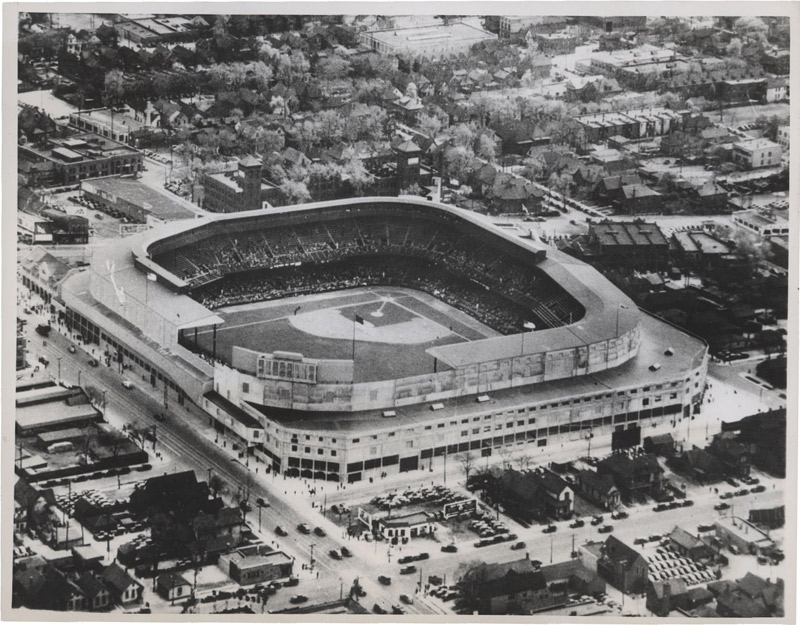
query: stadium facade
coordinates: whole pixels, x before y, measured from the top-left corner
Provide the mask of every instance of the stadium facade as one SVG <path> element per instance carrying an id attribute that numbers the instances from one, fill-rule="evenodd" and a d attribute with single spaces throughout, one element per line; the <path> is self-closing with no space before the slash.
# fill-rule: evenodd
<path id="1" fill-rule="evenodd" d="M 602 437 L 624 428 L 690 419 L 702 402 L 707 368 L 707 347 L 703 341 L 643 311 L 592 267 L 540 243 L 509 234 L 468 211 L 416 198 L 362 198 L 224 215 L 168 224 L 96 250 L 89 268 L 69 275 L 60 286 L 68 323 L 132 378 L 164 389 L 165 400 L 192 401 L 204 409 L 219 428 L 245 445 L 249 454 L 270 465 L 277 472 L 349 483 L 386 473 L 427 468 L 448 455 L 465 452 L 488 457 L 502 448 L 549 447 L 571 440 Z M 214 294 L 230 292 L 227 282 L 301 270 L 335 272 L 342 262 L 359 267 L 361 280 L 386 281 L 386 272 L 370 277 L 369 269 L 382 261 L 409 264 L 403 279 L 430 286 L 414 267 L 442 267 L 464 290 L 464 301 L 503 296 L 479 306 L 501 330 L 492 338 L 433 346 L 425 351 L 435 363 L 434 370 L 407 377 L 378 379 L 360 376 L 354 360 L 308 357 L 287 344 L 266 353 L 239 344 L 224 361 L 216 353 L 217 328 L 225 321 L 213 310 Z M 213 333 L 214 353 L 197 350 L 197 329 Z"/>

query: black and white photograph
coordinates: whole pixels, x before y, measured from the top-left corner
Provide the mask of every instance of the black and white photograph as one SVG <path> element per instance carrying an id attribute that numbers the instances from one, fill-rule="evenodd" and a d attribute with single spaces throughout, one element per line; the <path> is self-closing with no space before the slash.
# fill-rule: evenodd
<path id="1" fill-rule="evenodd" d="M 469 622 L 523 617 L 531 622 L 795 621 L 797 449 L 797 157 L 790 167 L 790 26 L 798 27 L 798 3 L 640 3 L 583 5 L 572 15 L 568 1 L 544 14 L 534 3 L 425 5 L 248 4 L 24 4 L 4 6 L 4 140 L 3 617 L 10 620 L 288 620 Z"/>

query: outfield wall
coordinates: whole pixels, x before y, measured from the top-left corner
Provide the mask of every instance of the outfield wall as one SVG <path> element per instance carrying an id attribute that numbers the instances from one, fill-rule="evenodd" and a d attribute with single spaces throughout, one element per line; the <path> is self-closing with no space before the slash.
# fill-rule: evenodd
<path id="1" fill-rule="evenodd" d="M 234 367 L 216 362 L 214 376 L 215 390 L 235 403 L 245 401 L 260 405 L 293 410 L 327 412 L 377 410 L 435 401 L 587 375 L 618 367 L 637 355 L 641 339 L 639 324 L 619 337 L 573 348 L 528 354 L 467 365 L 433 373 L 392 380 L 357 383 L 353 382 L 352 367 L 342 367 L 344 361 L 314 360 L 322 372 L 329 368 L 349 376 L 349 381 L 334 383 L 324 381 L 324 377 L 315 383 L 304 380 L 277 380 L 257 375 L 255 364 L 259 353 L 234 347 Z"/>

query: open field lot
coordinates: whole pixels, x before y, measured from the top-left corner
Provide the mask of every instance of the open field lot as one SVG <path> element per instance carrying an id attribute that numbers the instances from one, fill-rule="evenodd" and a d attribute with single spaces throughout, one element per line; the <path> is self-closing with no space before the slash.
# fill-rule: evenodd
<path id="1" fill-rule="evenodd" d="M 356 289 L 224 308 L 216 311 L 226 322 L 217 329 L 217 356 L 229 363 L 234 345 L 265 352 L 284 351 L 298 352 L 308 358 L 331 359 L 351 359 L 355 356 L 355 381 L 361 382 L 433 373 L 434 359 L 424 352 L 434 346 L 477 340 L 498 335 L 495 331 L 430 295 L 406 289 L 382 289 L 360 288 Z M 213 346 L 213 328 L 204 328 L 197 333 L 198 347 L 210 352 Z M 356 317 L 364 321 L 357 324 Z"/>

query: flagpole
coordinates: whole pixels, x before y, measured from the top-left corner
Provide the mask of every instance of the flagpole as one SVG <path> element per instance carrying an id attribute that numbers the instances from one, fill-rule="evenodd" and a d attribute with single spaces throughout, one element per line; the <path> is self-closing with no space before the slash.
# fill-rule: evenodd
<path id="1" fill-rule="evenodd" d="M 356 323 L 355 316 L 353 320 L 352 337 L 352 358 L 354 365 L 354 370 L 355 368 L 355 341 L 356 327 Z"/>

